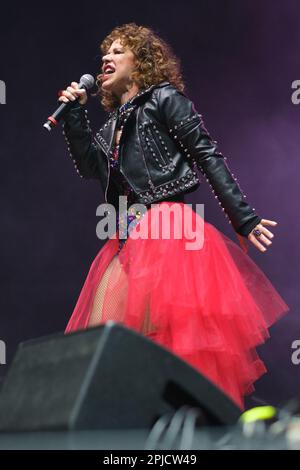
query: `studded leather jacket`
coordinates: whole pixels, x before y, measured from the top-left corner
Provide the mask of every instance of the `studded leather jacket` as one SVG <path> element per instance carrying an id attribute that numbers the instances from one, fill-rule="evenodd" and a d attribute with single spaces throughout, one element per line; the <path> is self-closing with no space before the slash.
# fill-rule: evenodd
<path id="1" fill-rule="evenodd" d="M 136 202 L 148 205 L 168 198 L 195 190 L 201 182 L 197 169 L 204 175 L 227 218 L 237 233 L 246 237 L 261 219 L 248 204 L 236 180 L 230 171 L 224 157 L 218 150 L 216 141 L 212 140 L 204 125 L 201 115 L 197 113 L 192 102 L 168 82 L 163 82 L 158 85 L 154 85 L 142 91 L 132 99 L 127 108 L 122 114 L 123 130 L 120 141 L 119 156 L 120 171 L 134 192 Z M 67 141 L 69 150 L 77 171 L 81 177 L 99 179 L 105 195 L 105 201 L 117 207 L 119 193 L 119 189 L 110 174 L 109 158 L 112 152 L 117 121 L 120 116 L 119 110 L 112 112 L 100 130 L 93 137 L 87 114 L 87 110 L 77 103 L 64 118 L 63 132 Z"/>

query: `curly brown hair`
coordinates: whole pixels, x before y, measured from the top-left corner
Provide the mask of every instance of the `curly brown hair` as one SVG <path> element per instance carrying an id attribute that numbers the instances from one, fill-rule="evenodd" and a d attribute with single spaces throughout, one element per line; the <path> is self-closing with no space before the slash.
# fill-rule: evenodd
<path id="1" fill-rule="evenodd" d="M 143 26 L 139 26 L 134 23 L 129 23 L 114 28 L 109 35 L 105 37 L 100 46 L 100 49 L 103 55 L 107 53 L 111 45 L 115 40 L 120 39 L 123 46 L 127 47 L 134 53 L 136 60 L 136 67 L 130 78 L 138 85 L 139 89 L 144 89 L 164 81 L 168 81 L 180 91 L 184 91 L 185 86 L 182 78 L 180 61 L 174 54 L 170 46 L 162 39 L 150 28 Z M 97 77 L 96 83 L 98 88 L 96 95 L 100 95 L 102 105 L 106 111 L 113 111 L 120 105 L 116 97 L 110 92 L 101 90 L 101 73 Z"/>

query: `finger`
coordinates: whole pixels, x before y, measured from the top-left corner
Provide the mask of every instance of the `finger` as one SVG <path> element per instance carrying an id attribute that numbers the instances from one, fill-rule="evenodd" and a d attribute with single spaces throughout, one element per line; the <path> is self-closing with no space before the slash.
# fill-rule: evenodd
<path id="1" fill-rule="evenodd" d="M 60 96 L 62 97 L 59 97 L 58 101 L 65 102 L 63 103 L 68 103 L 70 100 L 64 96 Z"/>
<path id="2" fill-rule="evenodd" d="M 72 82 L 71 85 L 72 87 L 78 89 L 79 85 L 77 82 Z"/>
<path id="3" fill-rule="evenodd" d="M 260 223 L 254 228 L 257 229 L 262 233 L 259 235 L 258 236 L 253 233 L 250 234 L 253 235 L 255 239 L 261 241 L 259 242 L 266 244 L 264 245 L 270 246 L 272 243 L 266 235 L 265 232 L 267 232 L 271 233 Z"/>
<path id="4" fill-rule="evenodd" d="M 270 220 L 266 219 L 262 219 L 260 223 L 262 224 L 274 226 L 278 225 L 279 224 L 275 221 Z"/>
<path id="5" fill-rule="evenodd" d="M 73 94 L 66 90 L 65 89 L 62 93 L 62 96 L 66 97 L 67 99 L 68 97 L 68 100 L 74 101 L 76 98 Z"/>
<path id="6" fill-rule="evenodd" d="M 256 248 L 258 248 L 261 252 L 265 252 L 266 250 L 266 248 L 258 241 L 254 235 L 250 234 L 248 238 L 253 244 Z"/>
<path id="7" fill-rule="evenodd" d="M 274 236 L 274 234 L 266 228 L 265 228 L 263 224 L 272 226 L 276 226 L 279 224 L 275 221 L 274 221 L 266 219 L 262 219 L 261 223 L 259 224 L 258 225 L 259 229 L 267 236 L 272 239 Z"/>
<path id="8" fill-rule="evenodd" d="M 79 89 L 74 91 L 75 95 L 80 96 L 82 96 L 86 94 L 86 90 L 84 89 Z"/>
<path id="9" fill-rule="evenodd" d="M 262 233 L 260 236 L 256 237 L 259 241 L 267 245 L 268 246 L 269 246 L 273 243 Z"/>
<path id="10" fill-rule="evenodd" d="M 262 225 L 260 224 L 259 223 L 258 227 L 263 234 L 269 238 L 273 239 L 274 238 L 274 234 Z"/>
<path id="11" fill-rule="evenodd" d="M 76 96 L 76 91 L 75 89 L 71 87 L 67 87 L 67 91 L 72 94 L 75 98 L 76 100 L 77 94 Z"/>

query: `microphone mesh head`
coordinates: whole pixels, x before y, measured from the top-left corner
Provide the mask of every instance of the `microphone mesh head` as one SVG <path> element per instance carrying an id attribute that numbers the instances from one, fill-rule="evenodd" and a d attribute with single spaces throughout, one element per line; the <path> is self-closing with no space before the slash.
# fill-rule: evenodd
<path id="1" fill-rule="evenodd" d="M 92 88 L 95 82 L 95 80 L 93 76 L 89 74 L 85 74 L 80 78 L 79 87 L 79 88 L 84 87 L 87 89 L 88 89 Z"/>

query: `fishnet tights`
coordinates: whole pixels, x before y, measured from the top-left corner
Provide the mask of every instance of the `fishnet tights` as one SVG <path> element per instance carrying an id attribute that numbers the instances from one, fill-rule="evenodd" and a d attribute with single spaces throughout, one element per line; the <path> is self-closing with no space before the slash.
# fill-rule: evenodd
<path id="1" fill-rule="evenodd" d="M 122 322 L 125 309 L 128 290 L 127 276 L 120 263 L 118 255 L 115 255 L 101 278 L 96 291 L 88 325 L 90 328 L 108 320 L 112 320 Z M 145 303 L 145 310 L 142 323 L 141 332 L 143 334 L 152 333 L 154 329 L 150 321 L 150 297 L 149 295 Z M 109 290 L 113 288 L 114 295 L 109 295 Z"/>

